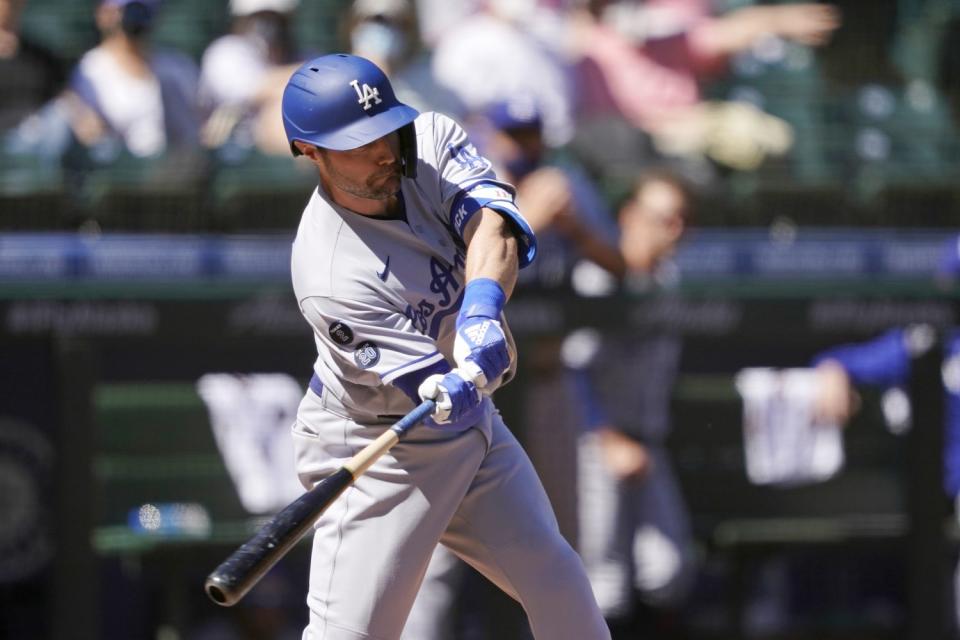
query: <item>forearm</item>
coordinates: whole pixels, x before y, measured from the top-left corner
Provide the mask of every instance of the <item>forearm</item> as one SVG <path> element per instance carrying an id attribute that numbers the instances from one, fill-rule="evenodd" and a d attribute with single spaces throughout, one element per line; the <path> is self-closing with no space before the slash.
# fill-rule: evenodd
<path id="1" fill-rule="evenodd" d="M 863 343 L 842 345 L 826 350 L 814 358 L 814 365 L 818 366 L 826 362 L 831 362 L 843 368 L 853 383 L 886 386 L 904 384 L 910 372 L 910 357 L 905 344 L 905 337 L 903 329 L 894 329 L 873 340 Z"/>
<path id="2" fill-rule="evenodd" d="M 809 46 L 819 46 L 825 44 L 840 23 L 840 15 L 835 6 L 813 3 L 799 3 L 771 6 L 750 6 L 735 10 L 717 18 L 706 20 L 696 27 L 693 34 L 695 48 L 710 55 L 721 56 L 731 55 L 748 48 L 761 38 L 768 36 L 778 36 Z"/>
<path id="3" fill-rule="evenodd" d="M 466 272 L 466 282 L 482 278 L 492 279 L 499 284 L 508 299 L 511 295 L 517 279 L 518 271 L 518 252 L 517 241 L 510 223 L 500 214 L 492 210 L 485 208 L 469 222 L 465 235 L 467 239 Z"/>
<path id="4" fill-rule="evenodd" d="M 608 243 L 595 233 L 587 226 L 575 220 L 571 220 L 568 227 L 562 229 L 567 238 L 574 244 L 579 255 L 593 262 L 610 273 L 617 278 L 623 278 L 626 273 L 626 265 L 623 255 L 616 246 Z"/>
<path id="5" fill-rule="evenodd" d="M 719 56 L 728 56 L 749 48 L 758 39 L 773 32 L 773 22 L 776 17 L 775 13 L 770 11 L 770 7 L 755 7 L 751 6 L 733 12 L 720 17 L 706 20 L 697 26 L 692 35 L 695 48 L 704 55 Z"/>

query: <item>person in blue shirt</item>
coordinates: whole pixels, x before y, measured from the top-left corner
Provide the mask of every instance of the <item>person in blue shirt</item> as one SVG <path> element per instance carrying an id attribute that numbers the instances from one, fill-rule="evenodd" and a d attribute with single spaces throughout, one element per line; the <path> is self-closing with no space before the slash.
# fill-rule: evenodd
<path id="1" fill-rule="evenodd" d="M 867 342 L 841 345 L 825 350 L 814 357 L 813 364 L 817 368 L 820 380 L 818 410 L 824 417 L 845 423 L 855 411 L 857 403 L 854 387 L 860 385 L 888 388 L 905 386 L 911 373 L 910 360 L 928 348 L 933 337 L 932 328 L 924 325 L 891 328 L 879 336 Z M 946 417 L 944 445 L 944 490 L 951 499 L 960 498 L 960 328 L 955 327 L 945 332 L 942 337 L 944 353 L 943 380 L 946 396 Z M 935 277 L 939 285 L 946 289 L 955 286 L 960 278 L 960 235 L 948 242 Z"/>
<path id="2" fill-rule="evenodd" d="M 935 335 L 934 328 L 926 324 L 891 328 L 874 339 L 861 343 L 845 344 L 830 348 L 816 355 L 813 361 L 819 377 L 817 409 L 824 418 L 836 420 L 840 424 L 846 423 L 859 406 L 855 386 L 890 388 L 906 386 L 910 378 L 913 358 L 923 353 L 932 346 Z M 942 485 L 946 496 L 960 506 L 960 326 L 940 330 L 943 353 L 942 378 L 945 398 L 942 461 Z M 960 277 L 960 235 L 948 241 L 935 280 L 946 290 L 956 286 Z M 960 566 L 955 569 L 955 624 L 960 624 Z"/>

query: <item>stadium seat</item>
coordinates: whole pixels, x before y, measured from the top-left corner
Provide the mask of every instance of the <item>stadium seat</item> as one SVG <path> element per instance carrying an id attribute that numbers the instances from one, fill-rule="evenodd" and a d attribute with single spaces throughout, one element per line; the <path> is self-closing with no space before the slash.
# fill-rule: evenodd
<path id="1" fill-rule="evenodd" d="M 61 213 L 65 195 L 62 172 L 59 166 L 46 159 L 30 154 L 21 154 L 2 152 L 0 158 L 0 228 L 7 230 L 30 230 L 63 228 L 66 222 Z"/>
<path id="2" fill-rule="evenodd" d="M 195 60 L 199 61 L 206 46 L 215 38 L 225 32 L 228 26 L 227 2 L 196 2 L 192 0 L 165 0 L 157 19 L 157 23 L 152 38 L 156 44 L 171 47 L 189 55 Z"/>
<path id="3" fill-rule="evenodd" d="M 82 217 L 96 223 L 102 230 L 117 231 L 203 231 L 209 226 L 205 197 L 209 163 L 205 153 L 198 151 L 172 152 L 155 158 L 138 158 L 121 151 L 103 158 L 98 150 L 73 149 L 65 162 L 77 188 L 77 210 Z"/>
<path id="4" fill-rule="evenodd" d="M 87 50 L 98 43 L 98 37 L 93 17 L 94 2 L 77 2 L 73 0 L 30 0 L 25 6 L 21 21 L 23 32 L 30 36 L 66 61 L 75 61 Z"/>
<path id="5" fill-rule="evenodd" d="M 275 230 L 290 231 L 295 230 L 304 207 L 317 181 L 314 168 L 306 160 L 295 160 L 291 157 L 266 155 L 250 150 L 243 157 L 227 161 L 222 160 L 216 169 L 211 186 L 212 205 L 216 229 L 233 232 Z"/>
<path id="6" fill-rule="evenodd" d="M 117 385 L 102 385 L 95 392 L 95 421 L 97 433 L 94 473 L 98 499 L 98 526 L 126 528 L 129 513 L 144 504 L 185 503 L 200 504 L 215 523 L 242 520 L 250 517 L 242 506 L 214 441 L 206 408 L 191 383 L 141 383 Z"/>
<path id="7" fill-rule="evenodd" d="M 351 0 L 301 0 L 295 16 L 293 26 L 295 39 L 306 55 L 311 56 L 341 50 L 346 45 L 340 41 L 338 32 L 342 18 L 346 13 L 351 4 Z"/>

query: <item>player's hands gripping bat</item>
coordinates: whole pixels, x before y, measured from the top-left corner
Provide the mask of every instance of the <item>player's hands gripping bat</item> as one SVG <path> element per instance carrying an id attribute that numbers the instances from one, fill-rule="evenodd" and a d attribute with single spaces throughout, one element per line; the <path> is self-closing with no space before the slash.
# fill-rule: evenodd
<path id="1" fill-rule="evenodd" d="M 455 423 L 465 416 L 480 403 L 482 396 L 476 385 L 465 372 L 459 369 L 454 369 L 445 374 L 435 374 L 428 377 L 422 382 L 418 389 L 419 396 L 424 400 L 433 400 L 437 404 L 432 418 L 436 423 L 441 424 Z"/>
<path id="2" fill-rule="evenodd" d="M 205 590 L 212 601 L 224 606 L 231 606 L 240 600 L 280 558 L 284 556 L 304 535 L 333 501 L 377 460 L 400 440 L 408 430 L 429 416 L 434 412 L 435 404 L 431 399 L 423 402 L 350 459 L 338 470 L 282 510 L 263 526 L 255 535 L 232 554 L 209 575 L 205 583 Z"/>

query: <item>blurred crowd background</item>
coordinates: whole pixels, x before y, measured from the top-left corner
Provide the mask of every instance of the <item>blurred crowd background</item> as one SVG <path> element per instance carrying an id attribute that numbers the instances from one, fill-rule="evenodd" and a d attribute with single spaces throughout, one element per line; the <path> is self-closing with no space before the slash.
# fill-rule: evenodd
<path id="1" fill-rule="evenodd" d="M 314 345 L 289 288 L 289 244 L 316 177 L 309 162 L 291 157 L 280 119 L 280 95 L 291 72 L 306 59 L 338 50 L 368 57 L 386 70 L 401 101 L 458 118 L 503 178 L 517 186 L 519 206 L 540 238 L 540 258 L 525 271 L 507 311 L 522 354 L 520 375 L 496 400 L 540 471 L 563 531 L 582 554 L 615 638 L 933 639 L 958 637 L 956 497 L 960 494 L 960 295 L 960 0 L 253 0 L 0 0 L 0 640 L 88 638 L 171 640 L 298 638 L 304 623 L 308 548 L 302 544 L 235 609 L 220 609 L 203 596 L 202 579 L 263 520 L 297 495 L 286 432 L 314 360 Z M 529 639 L 521 609 L 453 559 L 437 554 L 403 640 Z"/>
<path id="2" fill-rule="evenodd" d="M 639 168 L 666 162 L 683 171 L 710 205 L 699 214 L 698 224 L 708 226 L 765 224 L 780 216 L 800 224 L 925 225 L 950 222 L 957 211 L 950 187 L 958 155 L 953 114 L 957 107 L 956 7 L 950 0 L 843 2 L 804 7 L 732 0 L 660 0 L 640 3 L 571 1 L 357 2 L 145 2 L 139 12 L 126 1 L 108 3 L 6 0 L 3 4 L 2 193 L 6 228 L 223 231 L 289 228 L 306 175 L 291 168 L 277 115 L 279 94 L 292 66 L 310 56 L 341 49 L 363 54 L 390 68 L 404 98 L 419 107 L 445 111 L 479 127 L 486 108 L 496 101 L 531 99 L 543 113 L 546 143 L 575 157 L 611 202 L 623 197 Z M 294 201 L 263 216 L 261 205 L 291 191 Z"/>

